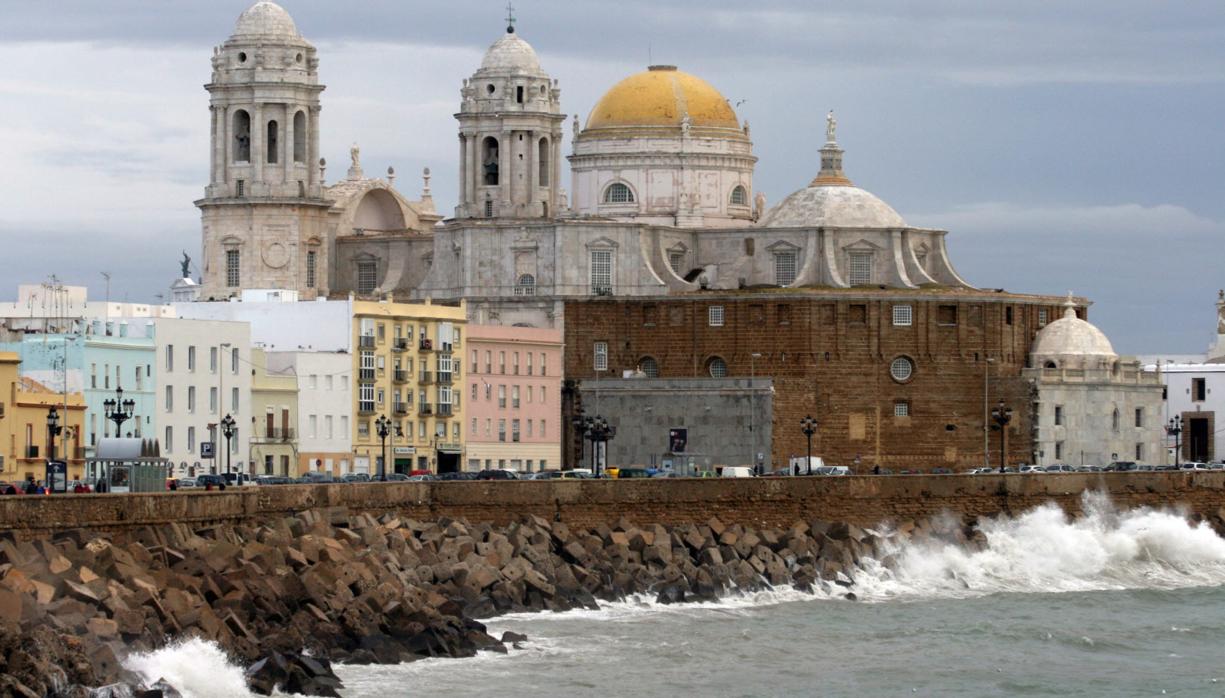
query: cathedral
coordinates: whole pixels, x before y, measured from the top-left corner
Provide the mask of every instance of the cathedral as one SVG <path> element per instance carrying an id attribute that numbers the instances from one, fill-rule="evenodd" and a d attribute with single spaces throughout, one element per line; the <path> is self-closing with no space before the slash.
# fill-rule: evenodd
<path id="1" fill-rule="evenodd" d="M 636 370 L 652 378 L 770 376 L 773 382 L 773 441 L 765 460 L 777 463 L 805 450 L 800 418 L 819 415 L 814 447 L 831 462 L 926 468 L 982 464 L 992 451 L 1015 463 L 1046 459 L 1033 435 L 1038 418 L 1035 380 L 1022 374 L 1039 331 L 1065 314 L 1084 319 L 1087 301 L 974 288 L 959 276 L 948 255 L 945 230 L 914 227 L 885 202 L 853 182 L 837 140 L 837 119 L 829 113 L 812 180 L 770 208 L 754 187 L 755 158 L 750 127 L 710 82 L 670 65 L 654 65 L 611 86 L 586 116 L 569 118 L 570 150 L 565 152 L 561 87 L 512 23 L 489 47 L 473 74 L 459 82 L 457 119 L 458 201 L 450 218 L 435 212 L 426 169 L 420 198 L 401 195 L 390 170 L 385 178 L 366 176 L 355 145 L 344 178 L 329 186 L 319 148 L 321 93 L 317 53 L 283 8 L 259 1 L 240 16 L 232 36 L 214 51 L 210 91 L 212 166 L 201 208 L 204 258 L 200 300 L 224 300 L 251 288 L 291 290 L 298 298 L 347 297 L 466 302 L 470 322 L 561 329 L 565 333 L 565 378 L 580 383 Z M 1006 400 L 1015 418 L 1001 425 L 987 409 Z M 563 159 L 569 163 L 568 196 Z"/>

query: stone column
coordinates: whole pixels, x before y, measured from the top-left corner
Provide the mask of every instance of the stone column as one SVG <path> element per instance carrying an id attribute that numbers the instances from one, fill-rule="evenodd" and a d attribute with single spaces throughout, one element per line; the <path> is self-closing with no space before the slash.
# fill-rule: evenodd
<path id="1" fill-rule="evenodd" d="M 308 183 L 308 195 L 314 196 L 314 189 L 316 185 L 320 184 L 318 172 L 319 148 L 318 127 L 320 106 L 310 106 L 307 110 L 307 119 L 308 155 L 307 159 Z"/>
<path id="2" fill-rule="evenodd" d="M 527 192 L 523 199 L 529 207 L 535 206 L 536 194 L 539 183 L 537 179 L 538 168 L 536 161 L 538 157 L 538 150 L 536 143 L 537 133 L 531 129 L 527 134 L 527 144 L 524 160 L 527 175 L 525 179 Z"/>
<path id="3" fill-rule="evenodd" d="M 210 136 L 211 140 L 210 147 L 210 190 L 209 194 L 211 197 L 213 185 L 216 185 L 218 181 L 218 149 L 219 145 L 218 122 L 218 114 L 216 106 L 210 104 Z"/>
<path id="4" fill-rule="evenodd" d="M 551 174 L 549 200 L 550 198 L 550 210 L 554 216 L 558 213 L 559 200 L 558 193 L 560 189 L 560 161 L 562 156 L 561 149 L 561 141 L 562 141 L 560 129 L 553 134 L 551 142 L 552 150 Z M 571 192 L 571 196 L 574 196 L 574 192 Z"/>
<path id="5" fill-rule="evenodd" d="M 511 204 L 511 166 L 512 161 L 511 154 L 512 134 L 502 133 L 499 138 L 499 195 L 502 205 L 498 207 L 497 213 L 501 216 L 508 215 Z"/>
<path id="6" fill-rule="evenodd" d="M 480 135 L 478 133 L 466 135 L 466 144 L 468 164 L 468 175 L 466 185 L 466 194 L 469 205 L 473 207 L 469 212 L 470 216 L 480 215 L 476 212 L 484 203 L 478 200 L 478 184 L 482 181 L 483 176 L 480 159 Z"/>
<path id="7" fill-rule="evenodd" d="M 458 200 L 457 209 L 457 214 L 461 215 L 466 211 L 466 207 L 470 199 L 467 186 L 468 170 L 467 141 L 467 136 L 462 133 L 458 133 L 459 153 L 459 187 L 457 191 Z"/>
<path id="8" fill-rule="evenodd" d="M 258 194 L 262 195 L 266 193 L 263 184 L 264 180 L 263 169 L 265 158 L 265 145 L 264 141 L 266 128 L 263 115 L 263 105 L 257 102 L 254 106 L 253 110 L 250 135 L 251 151 L 250 159 L 252 167 L 252 180 L 251 184 L 252 194 L 256 194 L 258 189 Z"/>
<path id="9" fill-rule="evenodd" d="M 280 152 L 281 158 L 282 179 L 287 189 L 297 196 L 297 187 L 293 167 L 293 153 L 294 131 L 293 116 L 294 110 L 291 103 L 286 102 L 284 106 L 283 123 L 280 134 L 281 142 Z"/>

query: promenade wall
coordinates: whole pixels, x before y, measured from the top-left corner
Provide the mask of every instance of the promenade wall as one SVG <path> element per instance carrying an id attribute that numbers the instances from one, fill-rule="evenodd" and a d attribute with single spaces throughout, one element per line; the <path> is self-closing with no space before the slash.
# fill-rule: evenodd
<path id="1" fill-rule="evenodd" d="M 1225 505 L 1225 472 L 1114 473 L 984 476 L 784 477 L 780 478 L 430 482 L 270 486 L 126 495 L 0 496 L 0 531 L 9 530 L 24 538 L 75 527 L 114 530 L 146 525 L 234 523 L 296 513 L 307 509 L 332 508 L 379 514 L 390 511 L 415 519 L 459 518 L 505 524 L 529 514 L 580 526 L 610 524 L 625 516 L 639 524 L 658 523 L 667 525 L 704 522 L 715 516 L 727 524 L 785 527 L 797 521 L 817 519 L 871 525 L 886 520 L 917 519 L 946 512 L 969 517 L 1017 514 L 1052 500 L 1073 515 L 1081 511 L 1082 492 L 1104 491 L 1118 508 L 1182 507 L 1191 515 L 1217 515 Z"/>

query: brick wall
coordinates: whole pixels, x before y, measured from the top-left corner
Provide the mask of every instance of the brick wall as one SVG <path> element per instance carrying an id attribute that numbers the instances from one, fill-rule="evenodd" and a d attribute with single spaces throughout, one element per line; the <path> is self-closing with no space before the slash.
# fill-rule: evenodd
<path id="1" fill-rule="evenodd" d="M 812 450 L 832 464 L 850 465 L 866 472 L 877 463 L 886 468 L 926 471 L 936 467 L 962 468 L 983 463 L 984 373 L 988 374 L 987 402 L 993 407 L 1002 398 L 1014 411 L 1008 434 L 1008 462 L 1032 462 L 1031 389 L 1021 374 L 1043 310 L 1049 320 L 1058 317 L 1058 299 L 977 291 L 939 294 L 857 290 L 799 294 L 768 291 L 681 297 L 583 300 L 566 303 L 566 378 L 592 380 L 594 342 L 609 343 L 609 376 L 634 367 L 648 356 L 656 360 L 661 378 L 707 376 L 714 356 L 726 363 L 729 376 L 770 376 L 775 384 L 772 460 L 777 463 L 806 452 L 799 420 L 809 413 L 819 421 Z M 900 356 L 913 361 L 913 376 L 902 383 L 891 378 L 890 365 Z M 893 306 L 910 305 L 912 318 L 910 326 L 893 325 Z M 998 465 L 1000 432 L 989 432 L 990 462 Z M 710 325 L 710 307 L 723 307 L 723 326 Z M 897 403 L 907 403 L 909 417 L 894 417 Z"/>
<path id="2" fill-rule="evenodd" d="M 528 513 L 581 525 L 612 523 L 625 516 L 641 524 L 703 522 L 716 515 L 725 522 L 782 527 L 803 519 L 843 520 L 863 525 L 931 516 L 946 511 L 970 517 L 1018 513 L 1052 500 L 1073 514 L 1080 511 L 1080 495 L 1087 490 L 1106 492 L 1120 508 L 1179 506 L 1196 515 L 1216 514 L 1225 504 L 1225 471 L 1205 472 L 1115 473 L 1051 475 L 850 477 L 479 482 L 423 482 L 246 487 L 210 492 L 199 491 L 126 495 L 0 496 L 0 528 L 25 538 L 76 527 L 111 530 L 136 526 L 251 521 L 264 517 L 287 515 L 311 508 L 341 507 L 350 511 L 393 512 L 420 519 L 452 518 L 507 523 Z"/>

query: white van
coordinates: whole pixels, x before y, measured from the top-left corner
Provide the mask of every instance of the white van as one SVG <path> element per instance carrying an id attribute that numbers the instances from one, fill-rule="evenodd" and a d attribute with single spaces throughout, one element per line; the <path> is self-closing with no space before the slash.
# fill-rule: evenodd
<path id="1" fill-rule="evenodd" d="M 814 474 L 826 476 L 850 476 L 850 469 L 846 466 L 822 466 L 814 470 Z"/>
<path id="2" fill-rule="evenodd" d="M 792 457 L 789 461 L 789 466 L 793 475 L 800 475 L 817 474 L 819 470 L 825 466 L 822 458 L 814 456 L 810 458 L 804 457 Z"/>
<path id="3" fill-rule="evenodd" d="M 721 471 L 721 476 L 726 478 L 731 477 L 741 478 L 754 477 L 753 468 L 748 466 L 724 466 Z"/>

